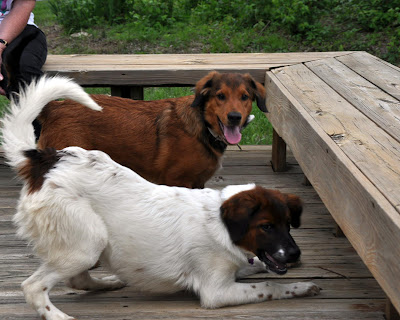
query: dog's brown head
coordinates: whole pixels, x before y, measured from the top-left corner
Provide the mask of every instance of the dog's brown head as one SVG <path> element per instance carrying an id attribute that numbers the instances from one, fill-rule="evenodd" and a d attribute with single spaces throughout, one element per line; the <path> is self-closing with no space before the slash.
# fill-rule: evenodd
<path id="1" fill-rule="evenodd" d="M 206 125 L 212 132 L 216 136 L 227 144 L 236 144 L 240 142 L 241 138 L 241 130 L 248 122 L 248 118 L 252 108 L 252 101 L 256 101 L 259 108 L 262 112 L 267 112 L 265 101 L 266 95 L 264 86 L 257 82 L 248 74 L 225 73 L 211 72 L 196 84 L 195 97 L 192 106 L 201 109 Z"/>
<path id="2" fill-rule="evenodd" d="M 300 218 L 302 211 L 302 203 L 299 197 L 291 194 L 284 194 L 278 191 L 270 190 L 258 186 L 253 189 L 238 193 L 224 202 L 221 207 L 221 215 L 234 244 L 244 249 L 253 253 L 268 266 L 269 270 L 278 274 L 283 274 L 287 272 L 286 264 L 296 262 L 299 258 L 301 253 L 290 233 L 290 226 L 297 228 L 300 226 Z"/>

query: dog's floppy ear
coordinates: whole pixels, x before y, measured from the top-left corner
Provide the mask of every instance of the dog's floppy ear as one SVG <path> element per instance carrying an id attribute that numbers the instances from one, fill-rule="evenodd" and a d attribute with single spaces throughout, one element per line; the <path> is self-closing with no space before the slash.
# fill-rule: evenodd
<path id="1" fill-rule="evenodd" d="M 300 226 L 301 222 L 300 220 L 303 209 L 303 203 L 299 197 L 295 195 L 291 194 L 286 194 L 286 197 L 287 205 L 290 211 L 290 223 L 293 228 L 297 228 Z"/>
<path id="2" fill-rule="evenodd" d="M 263 112 L 268 112 L 266 105 L 266 91 L 264 86 L 258 82 L 253 79 L 250 74 L 245 74 L 244 77 L 248 84 L 248 86 L 249 90 L 252 95 L 252 100 L 254 101 L 255 100 L 259 109 Z"/>
<path id="3" fill-rule="evenodd" d="M 220 208 L 221 217 L 228 231 L 233 243 L 236 243 L 244 237 L 247 232 L 249 228 L 250 219 L 253 213 L 259 209 L 256 207 L 254 207 L 254 203 L 248 200 L 242 193 L 234 196 L 225 201 Z"/>
<path id="4" fill-rule="evenodd" d="M 213 81 L 218 74 L 219 76 L 219 72 L 214 71 L 209 73 L 209 74 L 198 81 L 195 88 L 195 96 L 194 101 L 193 101 L 191 106 L 194 107 L 198 107 L 204 105 L 208 98 L 210 93 L 210 89 L 213 85 Z"/>

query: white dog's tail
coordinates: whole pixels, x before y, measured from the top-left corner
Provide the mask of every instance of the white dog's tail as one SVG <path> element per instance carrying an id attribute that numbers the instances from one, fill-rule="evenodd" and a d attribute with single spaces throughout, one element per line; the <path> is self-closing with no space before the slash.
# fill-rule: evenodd
<path id="1" fill-rule="evenodd" d="M 19 168 L 25 159 L 24 151 L 32 149 L 36 149 L 35 135 L 32 123 L 35 120 L 42 110 L 50 101 L 62 98 L 74 100 L 94 110 L 101 111 L 102 108 L 92 100 L 88 94 L 77 84 L 70 79 L 58 76 L 52 77 L 48 77 L 44 76 L 37 81 L 34 81 L 22 91 L 16 100 L 12 100 L 8 112 L 2 121 L 2 143 L 8 163 L 15 168 Z"/>

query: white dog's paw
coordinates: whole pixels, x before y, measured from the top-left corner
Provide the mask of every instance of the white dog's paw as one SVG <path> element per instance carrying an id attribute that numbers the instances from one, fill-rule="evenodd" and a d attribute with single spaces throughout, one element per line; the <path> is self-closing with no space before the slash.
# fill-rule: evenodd
<path id="1" fill-rule="evenodd" d="M 315 283 L 311 282 L 298 282 L 300 283 L 296 283 L 290 284 L 288 290 L 286 290 L 285 294 L 287 298 L 296 297 L 315 296 L 319 294 L 321 289 Z"/>
<path id="2" fill-rule="evenodd" d="M 293 289 L 294 290 L 289 293 L 295 297 L 300 297 L 315 296 L 319 294 L 321 290 L 322 289 L 313 282 L 299 282 L 293 284 Z"/>
<path id="3" fill-rule="evenodd" d="M 64 313 L 51 304 L 52 305 L 48 305 L 43 309 L 45 310 L 38 310 L 39 316 L 40 314 L 41 319 L 52 320 L 76 320 L 76 318 L 70 316 Z"/>

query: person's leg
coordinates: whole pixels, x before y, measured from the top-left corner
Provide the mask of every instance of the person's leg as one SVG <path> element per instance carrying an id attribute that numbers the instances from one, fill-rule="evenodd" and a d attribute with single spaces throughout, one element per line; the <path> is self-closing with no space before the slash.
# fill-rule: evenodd
<path id="1" fill-rule="evenodd" d="M 43 32 L 38 29 L 38 31 L 33 39 L 26 44 L 25 48 L 22 52 L 19 67 L 19 71 L 16 76 L 16 81 L 15 85 L 19 86 L 23 83 L 29 84 L 34 80 L 42 76 L 43 74 L 42 68 L 46 60 L 47 54 L 47 45 L 46 38 Z M 35 119 L 32 124 L 33 124 L 36 138 L 38 139 L 40 135 L 41 129 L 41 125 L 39 121 Z M 12 91 L 18 91 L 20 89 L 11 87 Z M 32 25 L 27 27 L 33 27 Z"/>
<path id="2" fill-rule="evenodd" d="M 47 54 L 47 45 L 46 38 L 43 32 L 34 26 L 28 25 L 19 36 L 15 39 L 10 44 L 3 53 L 3 63 L 1 67 L 1 71 L 4 77 L 4 80 L 0 82 L 0 86 L 4 88 L 9 99 L 13 92 L 18 93 L 21 86 L 28 84 L 35 79 L 43 75 L 42 68 L 46 60 Z M 41 129 L 40 121 L 34 120 L 33 124 L 35 132 L 35 135 L 38 139 Z M 18 95 L 14 95 L 13 99 L 17 99 Z"/>
<path id="3" fill-rule="evenodd" d="M 47 45 L 46 38 L 44 34 L 41 30 L 36 28 L 37 30 L 36 34 L 30 41 L 26 43 L 20 57 L 19 65 L 19 69 L 16 75 L 17 84 L 20 85 L 23 83 L 30 84 L 34 80 L 42 76 L 43 74 L 42 68 L 46 60 L 47 56 Z M 33 28 L 33 26 L 28 26 L 28 28 Z"/>
<path id="4" fill-rule="evenodd" d="M 13 92 L 19 92 L 20 86 L 25 84 L 28 84 L 33 80 L 43 75 L 42 67 L 46 61 L 47 53 L 47 45 L 46 38 L 42 31 L 34 26 L 28 25 L 18 37 L 12 41 L 3 53 L 2 73 L 5 78 L 1 86 L 6 90 L 8 96 Z"/>

